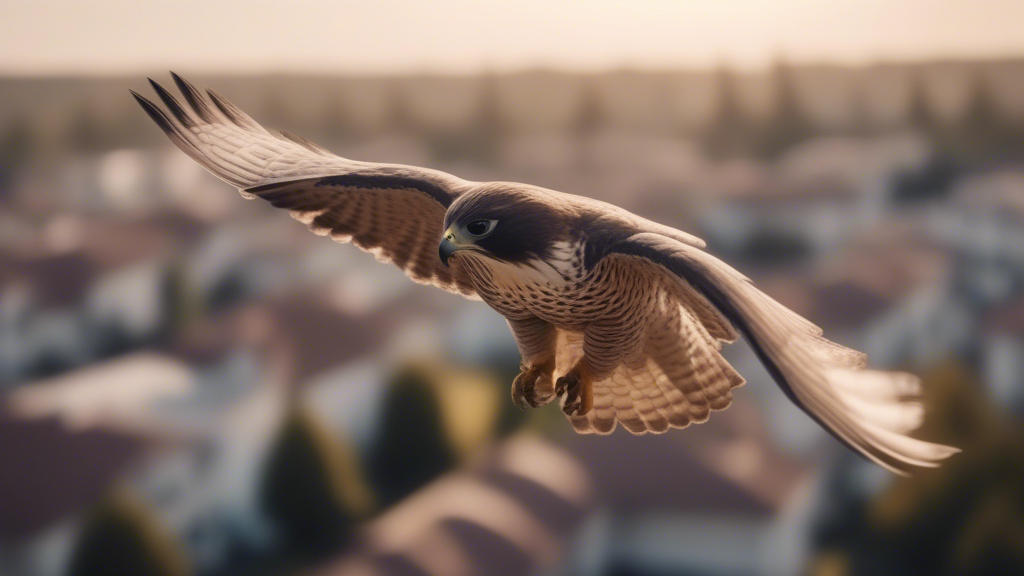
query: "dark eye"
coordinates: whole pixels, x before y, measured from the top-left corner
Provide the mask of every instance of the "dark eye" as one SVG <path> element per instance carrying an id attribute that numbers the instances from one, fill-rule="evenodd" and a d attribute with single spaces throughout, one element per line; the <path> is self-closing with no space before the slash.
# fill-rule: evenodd
<path id="1" fill-rule="evenodd" d="M 484 219 L 474 221 L 468 224 L 465 229 L 471 236 L 481 237 L 486 235 L 492 231 L 497 223 L 497 220 L 482 220 Z"/>

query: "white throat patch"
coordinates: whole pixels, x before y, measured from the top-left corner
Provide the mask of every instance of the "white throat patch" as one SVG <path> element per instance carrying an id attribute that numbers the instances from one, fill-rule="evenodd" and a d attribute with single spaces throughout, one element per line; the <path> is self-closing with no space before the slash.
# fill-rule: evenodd
<path id="1" fill-rule="evenodd" d="M 524 263 L 511 263 L 484 257 L 475 258 L 477 262 L 489 270 L 492 282 L 497 286 L 513 289 L 541 286 L 561 287 L 570 282 L 576 275 L 576 268 L 583 264 L 575 257 L 583 251 L 577 249 L 578 245 L 567 242 L 558 242 L 552 247 L 550 260 L 532 259 Z"/>

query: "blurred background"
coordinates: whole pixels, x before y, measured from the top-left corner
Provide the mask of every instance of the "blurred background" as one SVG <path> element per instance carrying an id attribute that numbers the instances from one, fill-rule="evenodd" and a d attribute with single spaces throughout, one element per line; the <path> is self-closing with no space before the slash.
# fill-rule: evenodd
<path id="1" fill-rule="evenodd" d="M 17 576 L 86 575 L 788 575 L 1024 573 L 1024 20 L 1022 4 L 996 1 L 717 2 L 308 2 L 49 2 L 8 2 L 0 28 L 0 573 Z M 266 125 L 302 135 L 348 158 L 430 166 L 473 180 L 515 180 L 598 198 L 695 234 L 779 301 L 825 328 L 828 337 L 869 353 L 874 367 L 911 370 L 924 378 L 929 417 L 919 436 L 964 449 L 941 468 L 899 478 L 847 451 L 788 402 L 743 343 L 727 347 L 726 355 L 748 380 L 730 408 L 698 426 L 649 437 L 574 435 L 555 405 L 521 413 L 507 393 L 520 359 L 503 320 L 484 305 L 415 284 L 353 247 L 333 243 L 262 203 L 245 201 L 169 144 L 126 91 L 150 92 L 143 77 L 167 81 L 167 68 L 220 92 Z"/>

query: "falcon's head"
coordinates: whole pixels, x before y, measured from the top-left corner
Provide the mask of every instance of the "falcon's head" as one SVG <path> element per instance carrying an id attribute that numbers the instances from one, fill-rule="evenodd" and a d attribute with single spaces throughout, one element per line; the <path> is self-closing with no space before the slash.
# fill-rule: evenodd
<path id="1" fill-rule="evenodd" d="M 523 185 L 503 183 L 491 183 L 460 196 L 448 209 L 444 223 L 445 230 L 439 248 L 440 257 L 445 266 L 454 254 L 461 251 L 470 251 L 481 256 L 516 264 L 525 263 L 532 259 L 545 259 L 556 242 L 567 234 L 570 228 L 570 216 L 565 207 L 546 194 Z"/>

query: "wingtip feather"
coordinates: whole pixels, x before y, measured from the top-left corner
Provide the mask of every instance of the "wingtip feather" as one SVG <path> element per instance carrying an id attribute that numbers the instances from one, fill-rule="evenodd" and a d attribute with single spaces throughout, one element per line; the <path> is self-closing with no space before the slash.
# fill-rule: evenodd
<path id="1" fill-rule="evenodd" d="M 151 78 L 147 78 L 154 90 L 174 117 L 185 127 L 191 127 L 195 125 L 195 121 L 188 114 L 176 99 L 165 89 L 158 83 Z"/>
<path id="2" fill-rule="evenodd" d="M 203 121 L 210 123 L 216 121 L 215 117 L 212 110 L 203 95 L 196 87 L 181 76 L 173 71 L 170 73 L 175 84 L 184 97 L 191 108 Z"/>
<path id="3" fill-rule="evenodd" d="M 133 90 L 128 90 L 133 96 L 143 109 L 164 132 L 169 135 L 173 135 L 173 127 L 163 111 L 152 102 Z"/>
<path id="4" fill-rule="evenodd" d="M 249 129 L 256 129 L 260 131 L 265 131 L 259 124 L 239 108 L 213 89 L 208 88 L 206 92 L 216 107 L 225 117 L 238 126 Z"/>

